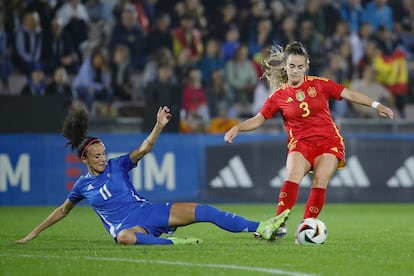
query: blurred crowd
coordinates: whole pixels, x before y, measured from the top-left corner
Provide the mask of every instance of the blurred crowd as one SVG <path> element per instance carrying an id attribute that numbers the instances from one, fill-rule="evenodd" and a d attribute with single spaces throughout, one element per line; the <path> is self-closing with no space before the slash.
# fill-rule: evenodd
<path id="1" fill-rule="evenodd" d="M 301 41 L 310 54 L 310 74 L 330 78 L 395 108 L 400 118 L 406 118 L 406 105 L 412 100 L 414 92 L 414 0 L 210 0 L 5 0 L 0 3 L 0 90 L 2 94 L 10 93 L 39 96 L 61 94 L 69 106 L 74 101 L 85 103 L 92 117 L 105 117 L 118 116 L 117 103 L 140 103 L 143 107 L 144 131 L 153 126 L 153 114 L 160 105 L 170 105 L 174 120 L 168 127 L 171 132 L 223 132 L 243 118 L 256 114 L 271 91 L 262 76 L 261 60 L 271 45 L 284 45 L 295 40 Z M 369 109 L 350 105 L 345 101 L 332 101 L 330 107 L 335 118 L 373 118 L 377 115 Z M 27 80 L 20 91 L 10 91 L 10 78 L 11 74 L 23 74 Z"/>

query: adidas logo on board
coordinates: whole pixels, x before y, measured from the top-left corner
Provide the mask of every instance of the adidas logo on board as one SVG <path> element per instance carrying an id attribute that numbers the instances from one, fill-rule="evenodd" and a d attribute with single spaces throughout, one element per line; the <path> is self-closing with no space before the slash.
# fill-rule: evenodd
<path id="1" fill-rule="evenodd" d="M 397 169 L 394 176 L 391 177 L 387 182 L 387 187 L 394 188 L 400 188 L 398 187 L 409 188 L 414 187 L 414 156 L 410 156 L 404 163 L 401 167 Z"/>
<path id="2" fill-rule="evenodd" d="M 353 156 L 347 160 L 347 165 L 343 169 L 338 171 L 336 175 L 330 180 L 329 186 L 334 187 L 360 187 L 364 188 L 370 186 L 370 183 L 357 157 Z M 285 180 L 287 175 L 286 168 L 282 168 L 278 173 L 278 175 L 271 180 L 269 185 L 272 187 L 281 187 Z M 305 176 L 300 184 L 301 187 L 311 187 L 311 178 L 309 174 Z"/>
<path id="3" fill-rule="evenodd" d="M 223 168 L 219 171 L 219 175 L 210 181 L 209 185 L 213 188 L 249 188 L 253 187 L 253 182 L 246 168 L 243 163 L 241 158 L 239 156 L 235 156 L 229 160 L 228 165 Z"/>

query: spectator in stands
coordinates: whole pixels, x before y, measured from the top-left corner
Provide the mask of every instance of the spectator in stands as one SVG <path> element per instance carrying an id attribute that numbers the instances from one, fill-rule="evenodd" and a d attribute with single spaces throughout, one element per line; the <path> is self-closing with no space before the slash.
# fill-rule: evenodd
<path id="1" fill-rule="evenodd" d="M 297 35 L 296 31 L 297 23 L 295 17 L 291 15 L 290 15 L 283 19 L 282 26 L 281 25 L 282 31 L 279 33 L 275 33 L 274 35 L 274 39 L 273 43 L 275 44 L 282 45 L 287 45 L 290 41 L 294 41 L 296 39 Z"/>
<path id="2" fill-rule="evenodd" d="M 23 86 L 21 91 L 20 94 L 22 95 L 26 95 L 41 96 L 45 94 L 46 83 L 45 81 L 44 72 L 42 67 L 41 64 L 34 64 L 31 71 L 30 75 L 27 79 L 27 83 Z"/>
<path id="3" fill-rule="evenodd" d="M 247 13 L 245 17 L 239 21 L 240 33 L 240 40 L 244 43 L 248 40 L 252 32 L 256 32 L 258 23 L 262 19 L 270 17 L 270 11 L 266 7 L 266 2 L 263 0 L 256 0 L 254 1 L 250 1 L 250 6 Z"/>
<path id="4" fill-rule="evenodd" d="M 392 95 L 388 89 L 387 89 L 381 84 L 375 80 L 375 73 L 374 68 L 370 65 L 366 65 L 362 73 L 362 78 L 353 80 L 350 87 L 352 90 L 359 91 L 363 93 L 371 98 L 388 106 L 393 106 L 393 99 Z M 380 117 L 376 111 L 371 108 L 369 108 L 353 103 L 352 104 L 353 110 L 359 118 L 378 118 Z"/>
<path id="5" fill-rule="evenodd" d="M 236 101 L 236 96 L 234 92 L 225 80 L 224 72 L 221 68 L 217 68 L 212 71 L 210 78 L 208 82 L 205 90 L 207 98 L 209 110 L 210 117 L 213 118 L 219 117 L 226 118 L 238 118 L 239 114 L 239 108 Z"/>
<path id="6" fill-rule="evenodd" d="M 24 73 L 28 75 L 31 73 L 31 69 L 37 64 L 41 63 L 42 43 L 42 34 L 39 22 L 38 14 L 35 12 L 26 12 L 23 16 L 22 25 L 16 33 L 15 37 L 15 41 L 14 62 L 19 69 Z"/>
<path id="7" fill-rule="evenodd" d="M 247 43 L 247 44 L 249 51 L 249 57 L 252 58 L 257 54 L 260 53 L 263 48 L 267 45 L 272 45 L 273 41 L 273 35 L 271 22 L 269 19 L 265 18 L 260 18 L 257 23 L 256 30 L 251 30 Z"/>
<path id="8" fill-rule="evenodd" d="M 404 0 L 400 1 L 391 1 L 390 4 L 391 7 L 393 12 L 394 23 L 400 25 L 403 32 L 407 33 L 412 35 L 414 31 L 414 0 Z"/>
<path id="9" fill-rule="evenodd" d="M 144 53 L 145 41 L 145 33 L 137 22 L 136 17 L 136 12 L 132 6 L 126 5 L 122 11 L 121 17 L 121 21 L 116 24 L 113 29 L 110 41 L 110 49 L 112 50 L 118 45 L 126 45 L 129 49 L 131 57 L 131 65 L 133 69 L 138 70 L 142 70 L 144 67 L 146 61 L 146 57 Z"/>
<path id="10" fill-rule="evenodd" d="M 224 1 L 224 2 L 219 10 L 218 20 L 210 20 L 209 24 L 211 27 L 209 35 L 217 39 L 222 42 L 226 40 L 227 32 L 232 28 L 237 27 L 237 8 L 235 4 L 230 0 Z"/>
<path id="11" fill-rule="evenodd" d="M 208 107 L 208 103 L 206 94 L 205 90 L 202 85 L 201 78 L 201 73 L 199 69 L 195 67 L 190 69 L 188 76 L 188 82 L 184 85 L 183 92 L 182 106 L 183 114 L 182 118 L 183 120 L 189 128 L 191 132 L 205 132 L 210 122 L 210 115 Z"/>
<path id="12" fill-rule="evenodd" d="M 65 67 L 61 66 L 55 69 L 52 82 L 47 85 L 45 91 L 45 95 L 60 95 L 63 99 L 65 108 L 66 107 L 70 107 L 75 98 L 75 92 L 70 84 L 68 79 L 68 75 L 66 70 Z"/>
<path id="13" fill-rule="evenodd" d="M 370 24 L 368 23 L 362 23 L 359 28 L 359 32 L 357 33 L 352 32 L 350 36 L 350 41 L 352 57 L 352 61 L 354 68 L 359 66 L 359 64 L 363 58 L 365 54 L 365 50 L 369 42 L 372 38 L 372 28 Z"/>
<path id="14" fill-rule="evenodd" d="M 43 44 L 42 51 L 42 61 L 44 55 L 49 50 L 45 46 L 49 43 L 48 38 L 50 37 L 51 29 L 50 31 L 52 19 L 54 18 L 55 12 L 55 7 L 56 1 L 40 0 L 36 1 L 27 1 L 25 9 L 27 11 L 35 12 L 38 14 L 40 27 L 42 31 L 42 46 Z M 47 68 L 45 66 L 45 73 Z"/>
<path id="15" fill-rule="evenodd" d="M 405 108 L 407 103 L 408 85 L 408 72 L 407 53 L 406 53 L 400 49 L 397 49 L 391 54 L 386 55 L 379 49 L 373 57 L 373 65 L 376 72 L 376 80 L 385 86 L 394 96 L 395 104 L 401 118 L 405 118 Z"/>
<path id="16" fill-rule="evenodd" d="M 338 4 L 331 0 L 319 0 L 320 4 L 319 9 L 321 9 L 323 20 L 325 23 L 325 29 L 324 33 L 325 37 L 327 37 L 333 35 L 335 31 L 337 23 L 341 21 L 342 21 L 340 15 L 338 8 Z"/>
<path id="17" fill-rule="evenodd" d="M 221 46 L 221 53 L 224 61 L 226 62 L 233 58 L 234 55 L 237 49 L 240 45 L 240 36 L 239 29 L 235 26 L 231 26 L 227 31 L 225 36 L 225 40 L 223 42 Z"/>
<path id="18" fill-rule="evenodd" d="M 220 45 L 219 41 L 213 38 L 209 38 L 206 43 L 205 51 L 200 61 L 199 65 L 202 75 L 202 80 L 204 86 L 211 80 L 211 75 L 214 70 L 224 69 L 225 63 L 221 56 Z"/>
<path id="19" fill-rule="evenodd" d="M 342 85 L 347 84 L 349 85 L 349 80 L 347 80 L 348 70 L 349 69 L 346 61 L 343 56 L 336 52 L 328 53 L 328 57 L 327 66 L 323 70 L 320 75 L 325 78 L 330 79 Z M 335 120 L 336 119 L 350 117 L 354 117 L 348 101 L 340 101 L 336 99 L 329 99 L 329 105 L 330 111 Z"/>
<path id="20" fill-rule="evenodd" d="M 258 79 L 255 68 L 252 62 L 248 57 L 248 50 L 247 45 L 243 44 L 237 49 L 233 59 L 227 62 L 225 68 L 225 72 L 226 80 L 229 84 L 236 94 L 236 99 L 242 106 L 247 108 L 248 112 L 250 112 L 250 106 L 252 102 L 253 98 L 254 87 L 257 85 Z"/>
<path id="21" fill-rule="evenodd" d="M 234 92 L 230 87 L 225 81 L 224 73 L 222 69 L 217 69 L 212 72 L 211 79 L 208 83 L 206 88 L 206 92 L 211 120 L 209 125 L 207 129 L 208 133 L 215 133 L 219 134 L 224 132 L 233 126 L 239 123 L 239 114 L 240 108 L 236 100 Z"/>
<path id="22" fill-rule="evenodd" d="M 88 110 L 91 111 L 93 116 L 97 115 L 93 107 L 94 102 L 98 101 L 106 104 L 108 113 L 110 111 L 110 107 L 113 97 L 111 86 L 111 77 L 105 55 L 101 49 L 94 49 L 89 57 L 86 58 L 83 62 L 78 73 L 73 82 L 73 86 L 76 90 L 79 99 L 86 103 Z"/>
<path id="23" fill-rule="evenodd" d="M 204 36 L 207 34 L 208 30 L 208 23 L 207 19 L 205 15 L 205 10 L 202 1 L 198 0 L 183 0 L 184 6 L 184 13 L 192 15 L 192 16 L 194 20 L 194 27 L 201 32 L 201 35 Z"/>
<path id="24" fill-rule="evenodd" d="M 196 64 L 191 59 L 191 54 L 189 49 L 185 48 L 183 48 L 180 52 L 178 56 L 175 60 L 174 66 L 175 64 L 174 73 L 178 82 L 180 82 L 184 84 L 186 84 L 188 80 L 189 72 Z"/>
<path id="25" fill-rule="evenodd" d="M 71 74 L 76 74 L 79 67 L 79 61 L 71 35 L 63 28 L 62 24 L 58 18 L 54 18 L 51 23 L 51 32 L 50 36 L 48 40 L 48 44 L 44 45 L 46 49 L 43 62 L 45 66 L 45 72 L 48 74 L 53 74 L 57 67 L 64 66 L 67 71 Z"/>
<path id="26" fill-rule="evenodd" d="M 299 27 L 299 31 L 298 40 L 301 41 L 304 46 L 308 51 L 309 54 L 312 61 L 312 67 L 310 73 L 315 75 L 322 70 L 322 66 L 325 64 L 324 55 L 325 54 L 321 45 L 322 45 L 323 37 L 320 33 L 316 32 L 313 26 L 313 21 L 304 18 L 301 23 Z"/>
<path id="27" fill-rule="evenodd" d="M 171 25 L 173 29 L 174 29 L 180 26 L 180 22 L 182 17 L 186 14 L 185 9 L 185 5 L 183 1 L 176 1 L 172 6 L 165 10 L 168 11 L 170 13 L 171 17 Z"/>
<path id="28" fill-rule="evenodd" d="M 394 24 L 393 11 L 387 3 L 388 0 L 372 0 L 366 4 L 364 10 L 364 21 L 370 23 L 375 32 L 380 26 L 384 26 L 390 30 L 394 30 Z"/>
<path id="29" fill-rule="evenodd" d="M 375 40 L 378 47 L 382 52 L 385 56 L 389 56 L 393 54 L 395 50 L 397 50 L 398 46 L 402 45 L 402 42 L 398 36 L 397 33 L 391 30 L 384 26 L 379 26 L 375 32 L 374 36 L 374 40 Z"/>
<path id="30" fill-rule="evenodd" d="M 145 105 L 144 114 L 143 131 L 148 132 L 153 128 L 155 118 L 153 117 L 154 111 L 158 110 L 160 106 L 169 106 L 172 117 L 170 122 L 165 129 L 166 132 L 179 132 L 180 115 L 182 104 L 182 97 L 183 93 L 181 84 L 176 82 L 175 80 L 173 64 L 167 60 L 157 62 L 157 66 L 156 77 L 148 83 L 145 89 Z"/>
<path id="31" fill-rule="evenodd" d="M 269 19 L 271 20 L 272 32 L 273 32 L 272 37 L 274 37 L 278 34 L 282 32 L 282 28 L 283 22 L 288 15 L 287 10 L 284 3 L 282 1 L 276 0 L 272 0 L 269 5 L 270 10 L 270 14 Z"/>
<path id="32" fill-rule="evenodd" d="M 323 13 L 323 11 L 320 4 L 320 0 L 308 0 L 310 1 L 306 1 L 306 7 L 304 11 L 298 14 L 298 25 L 301 26 L 303 21 L 311 21 L 312 23 L 313 31 L 314 31 L 320 34 L 326 34 L 328 21 L 327 23 Z M 329 22 L 329 24 L 336 25 L 336 22 Z"/>
<path id="33" fill-rule="evenodd" d="M 308 0 L 296 0 L 292 1 L 288 0 L 290 1 L 284 1 L 286 7 L 289 13 L 294 14 L 296 14 L 295 15 L 305 11 L 306 6 L 306 2 L 307 4 Z"/>
<path id="34" fill-rule="evenodd" d="M 374 64 L 374 61 L 377 57 L 381 55 L 381 51 L 378 47 L 376 42 L 372 39 L 371 39 L 369 40 L 368 40 L 362 56 L 358 64 L 358 77 L 362 79 L 362 73 L 365 67 L 366 66 Z"/>
<path id="35" fill-rule="evenodd" d="M 146 41 L 146 52 L 151 55 L 155 53 L 159 49 L 164 47 L 172 51 L 173 49 L 173 42 L 170 23 L 170 16 L 166 13 L 161 13 L 156 17 L 155 26 L 148 35 Z"/>
<path id="36" fill-rule="evenodd" d="M 0 91 L 4 91 L 4 92 L 8 91 L 9 87 L 9 77 L 12 72 L 13 68 L 13 65 L 10 59 L 11 50 L 9 46 L 9 39 L 10 39 L 8 35 L 4 29 L 3 18 L 4 17 L 0 16 L 0 75 L 1 85 L 2 89 Z"/>
<path id="37" fill-rule="evenodd" d="M 348 23 L 351 32 L 353 33 L 357 33 L 360 31 L 360 27 L 363 22 L 364 16 L 364 10 L 362 5 L 361 4 L 361 0 L 345 0 L 347 1 L 342 1 L 342 3 L 339 8 L 339 12 L 341 19 Z"/>
<path id="38" fill-rule="evenodd" d="M 88 15 L 91 21 L 97 22 L 104 21 L 109 21 L 113 19 L 112 11 L 115 3 L 119 1 L 107 0 L 90 0 L 88 1 L 84 1 L 85 3 L 85 7 L 88 13 Z"/>
<path id="39" fill-rule="evenodd" d="M 273 44 L 268 44 L 263 47 L 260 52 L 256 53 L 252 58 L 252 63 L 256 71 L 257 78 L 260 79 L 262 78 L 264 71 L 263 63 L 263 59 L 269 54 L 269 48 L 270 50 L 272 46 L 271 45 Z"/>
<path id="40" fill-rule="evenodd" d="M 193 15 L 186 14 L 181 17 L 180 22 L 180 26 L 173 30 L 173 55 L 177 58 L 180 53 L 183 49 L 188 49 L 190 53 L 190 58 L 192 62 L 198 62 L 202 55 L 203 51 L 203 44 L 201 32 L 194 25 L 194 19 Z"/>
<path id="41" fill-rule="evenodd" d="M 389 5 L 393 5 L 393 12 L 394 16 L 395 30 L 402 41 L 405 48 L 408 52 L 414 53 L 414 0 L 404 0 L 400 1 L 392 1 Z"/>
<path id="42" fill-rule="evenodd" d="M 124 45 L 117 45 L 112 54 L 111 65 L 111 85 L 114 97 L 114 100 L 123 101 L 131 101 L 134 87 L 131 81 L 131 70 L 129 62 L 129 55 L 130 57 L 129 49 Z"/>
<path id="43" fill-rule="evenodd" d="M 165 47 L 161 47 L 154 53 L 152 55 L 148 60 L 146 63 L 143 71 L 141 77 L 140 87 L 145 90 L 146 87 L 149 82 L 156 80 L 157 76 L 158 65 L 162 63 L 169 63 L 173 68 L 175 65 L 175 61 L 171 50 Z"/>
<path id="44" fill-rule="evenodd" d="M 269 83 L 266 79 L 260 79 L 254 89 L 253 102 L 251 108 L 251 114 L 256 114 L 259 112 L 267 98 L 270 96 L 271 92 L 272 92 L 270 88 Z"/>
<path id="45" fill-rule="evenodd" d="M 328 52 L 336 51 L 340 48 L 343 43 L 348 43 L 350 39 L 348 25 L 345 21 L 340 21 L 336 24 L 335 29 L 336 30 L 333 35 L 325 37 L 324 42 L 323 48 Z"/>
<path id="46" fill-rule="evenodd" d="M 66 30 L 70 35 L 72 39 L 75 50 L 78 56 L 78 60 L 82 62 L 83 56 L 81 50 L 81 43 L 88 40 L 90 19 L 85 6 L 81 0 L 67 0 L 56 12 L 56 16 Z"/>
<path id="47" fill-rule="evenodd" d="M 150 12 L 151 7 L 151 1 L 135 0 L 131 1 L 130 0 L 128 6 L 132 6 L 134 8 L 136 17 L 136 21 L 143 31 L 146 36 L 151 30 L 152 25 L 153 21 L 153 13 Z"/>

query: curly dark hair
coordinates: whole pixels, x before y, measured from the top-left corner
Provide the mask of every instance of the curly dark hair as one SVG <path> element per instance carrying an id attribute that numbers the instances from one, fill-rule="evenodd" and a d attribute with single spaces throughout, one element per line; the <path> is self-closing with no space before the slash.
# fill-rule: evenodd
<path id="1" fill-rule="evenodd" d="M 62 135 L 69 140 L 66 146 L 70 146 L 72 150 L 76 149 L 79 157 L 81 157 L 85 150 L 85 147 L 90 144 L 92 140 L 96 140 L 96 142 L 100 142 L 98 138 L 87 136 L 88 124 L 88 113 L 85 107 L 78 104 L 73 104 L 69 110 L 68 114 L 65 119 L 63 125 L 62 131 Z"/>

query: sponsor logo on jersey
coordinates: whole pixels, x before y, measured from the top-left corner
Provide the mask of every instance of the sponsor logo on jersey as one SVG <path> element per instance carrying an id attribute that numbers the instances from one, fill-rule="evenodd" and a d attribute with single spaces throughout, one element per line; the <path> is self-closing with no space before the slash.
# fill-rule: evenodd
<path id="1" fill-rule="evenodd" d="M 317 92 L 315 88 L 313 87 L 309 87 L 307 90 L 308 95 L 311 97 L 315 97 L 317 94 Z"/>
<path id="2" fill-rule="evenodd" d="M 304 101 L 305 97 L 305 93 L 302 91 L 300 90 L 296 92 L 295 95 L 296 99 L 301 102 Z"/>

